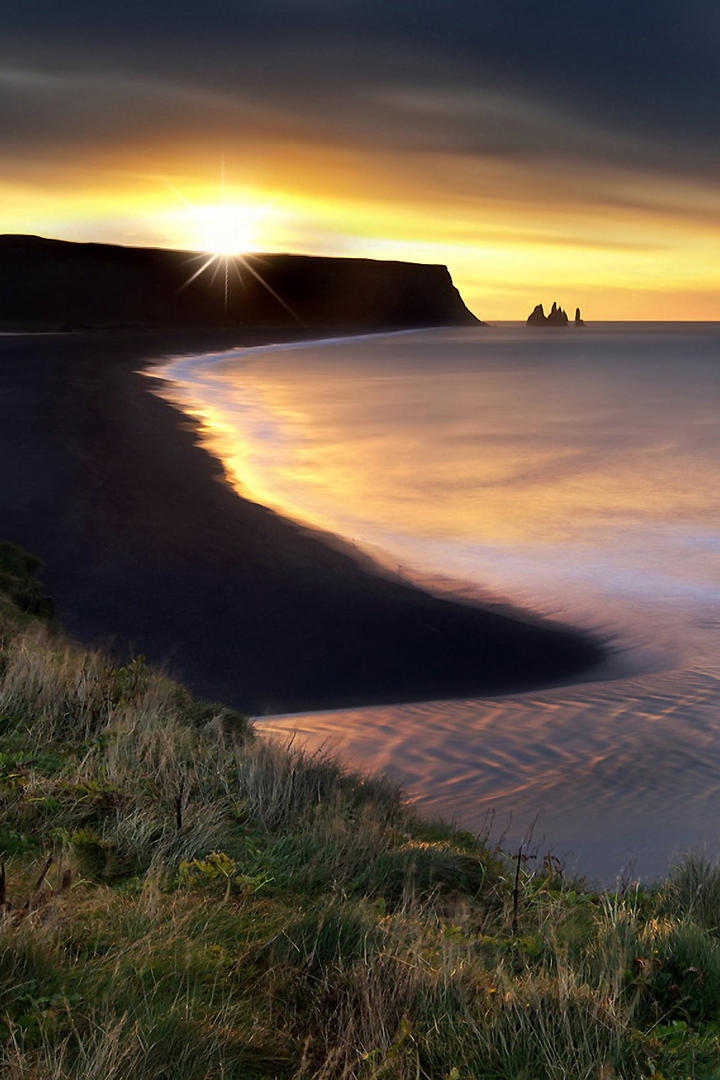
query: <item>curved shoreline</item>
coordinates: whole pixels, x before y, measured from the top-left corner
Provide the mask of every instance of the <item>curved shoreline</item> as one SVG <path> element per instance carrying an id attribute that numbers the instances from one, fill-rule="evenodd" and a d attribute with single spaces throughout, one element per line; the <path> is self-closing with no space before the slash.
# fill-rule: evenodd
<path id="1" fill-rule="evenodd" d="M 392 580 L 317 535 L 238 495 L 222 477 L 222 466 L 197 443 L 197 428 L 180 411 L 151 393 L 147 378 L 136 370 L 166 353 L 198 352 L 314 336 L 263 331 L 64 335 L 2 339 L 0 352 L 7 385 L 0 436 L 7 477 L 0 499 L 4 533 L 38 552 L 46 561 L 46 581 L 57 600 L 59 618 L 81 640 L 113 642 L 118 653 L 142 652 L 155 662 L 165 662 L 196 691 L 257 714 L 477 696 L 557 684 L 585 672 L 603 657 L 602 645 L 586 633 L 539 620 L 528 621 L 432 595 L 405 582 Z"/>
<path id="2" fill-rule="evenodd" d="M 208 427 L 202 393 L 198 398 L 193 386 L 199 374 L 201 381 L 206 369 L 211 375 L 218 365 L 241 363 L 284 352 L 302 352 L 340 345 L 361 345 L 375 340 L 435 333 L 438 327 L 419 328 L 320 337 L 269 344 L 256 344 L 219 351 L 181 354 L 142 367 L 142 373 L 158 383 L 153 392 L 180 412 L 197 432 L 198 444 L 220 467 L 228 482 L 240 499 L 261 506 L 294 527 L 308 533 L 325 545 L 346 555 L 374 575 L 418 589 L 435 597 L 501 615 L 525 623 L 571 628 L 601 643 L 602 651 L 598 663 L 571 677 L 570 683 L 623 679 L 659 667 L 656 653 L 650 654 L 646 645 L 627 639 L 622 625 L 596 625 L 574 612 L 561 613 L 519 598 L 509 599 L 502 590 L 440 571 L 422 570 L 390 550 L 353 537 L 351 533 L 311 518 L 260 487 L 254 487 L 248 475 L 228 464 L 222 439 L 216 439 L 212 425 Z M 263 428 L 273 421 L 269 412 L 263 419 Z"/>

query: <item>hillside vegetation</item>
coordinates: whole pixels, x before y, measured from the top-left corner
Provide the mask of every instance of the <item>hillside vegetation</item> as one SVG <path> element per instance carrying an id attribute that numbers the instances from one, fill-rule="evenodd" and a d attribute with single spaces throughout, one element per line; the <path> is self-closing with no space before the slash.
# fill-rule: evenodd
<path id="1" fill-rule="evenodd" d="M 10 544 L 0 545 L 0 854 L 0 1075 L 16 1080 L 250 1080 L 254 1079 L 463 1080 L 720 1077 L 720 870 L 690 857 L 661 886 L 598 894 L 567 878 L 553 859 L 513 861 L 472 835 L 416 817 L 390 782 L 349 772 L 328 757 L 266 742 L 234 711 L 198 700 L 139 658 L 120 668 L 106 655 L 71 644 L 50 621 L 51 606 L 35 579 L 36 561 Z"/>

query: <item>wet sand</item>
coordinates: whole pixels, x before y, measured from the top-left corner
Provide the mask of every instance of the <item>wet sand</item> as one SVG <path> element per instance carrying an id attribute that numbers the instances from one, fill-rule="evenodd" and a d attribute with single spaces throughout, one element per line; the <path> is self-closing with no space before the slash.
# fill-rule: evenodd
<path id="1" fill-rule="evenodd" d="M 281 340 L 284 335 L 265 332 L 78 334 L 2 337 L 0 344 L 3 385 L 0 428 L 4 480 L 0 494 L 0 533 L 38 553 L 46 562 L 45 579 L 63 625 L 81 641 L 109 643 L 121 658 L 135 651 L 166 665 L 198 692 L 256 714 L 467 697 L 558 684 L 580 675 L 602 658 L 602 647 L 583 633 L 546 622 L 438 597 L 375 570 L 364 558 L 237 495 L 223 478 L 221 465 L 197 445 L 197 431 L 184 415 L 156 396 L 138 368 L 169 355 Z"/>

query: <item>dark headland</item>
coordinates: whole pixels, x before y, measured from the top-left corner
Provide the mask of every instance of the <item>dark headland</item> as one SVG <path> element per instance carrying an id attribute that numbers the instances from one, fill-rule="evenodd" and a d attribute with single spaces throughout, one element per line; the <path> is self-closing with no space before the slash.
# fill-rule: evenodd
<path id="1" fill-rule="evenodd" d="M 136 328 L 243 327 L 341 329 L 346 332 L 451 325 L 476 325 L 481 322 L 467 309 L 445 266 L 362 259 L 273 254 L 248 256 L 246 267 L 236 264 L 243 281 L 239 282 L 231 265 L 228 293 L 223 288 L 224 267 L 221 262 L 189 281 L 208 258 L 199 253 L 50 240 L 39 237 L 0 235 L 0 329 L 64 330 Z"/>
<path id="2" fill-rule="evenodd" d="M 186 267 L 176 252 L 142 252 L 15 238 L 0 239 L 0 322 L 50 329 L 59 323 L 108 326 L 117 312 L 126 314 L 124 329 L 0 336 L 0 361 L 4 392 L 0 400 L 1 534 L 38 553 L 46 561 L 45 580 L 63 624 L 82 641 L 111 643 L 120 655 L 134 650 L 168 665 L 198 692 L 255 713 L 481 695 L 562 681 L 578 674 L 600 659 L 601 647 L 586 635 L 551 623 L 443 599 L 379 573 L 365 560 L 239 496 L 223 481 L 221 465 L 197 445 L 196 431 L 185 416 L 151 393 L 150 381 L 136 369 L 169 354 L 316 336 L 345 329 L 468 324 L 473 321 L 444 268 L 339 260 L 278 256 L 273 289 L 287 270 L 287 291 L 308 326 L 298 327 L 264 290 L 245 295 L 242 327 L 238 308 L 228 305 L 235 326 L 223 326 L 212 289 L 184 290 L 177 301 L 171 284 Z M 152 328 L 129 329 L 132 318 L 146 314 Z M 138 282 L 130 289 L 128 266 L 140 265 Z"/>

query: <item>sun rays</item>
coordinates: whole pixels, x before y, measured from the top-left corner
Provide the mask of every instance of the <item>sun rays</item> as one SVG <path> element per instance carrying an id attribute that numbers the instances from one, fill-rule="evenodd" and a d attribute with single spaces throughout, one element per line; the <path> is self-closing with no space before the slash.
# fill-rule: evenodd
<path id="1" fill-rule="evenodd" d="M 261 245 L 261 222 L 271 211 L 272 199 L 261 203 L 254 203 L 231 194 L 226 187 L 224 161 L 221 166 L 220 188 L 217 201 L 213 203 L 196 203 L 187 198 L 174 184 L 166 181 L 168 187 L 182 204 L 182 210 L 173 216 L 180 231 L 187 239 L 188 246 L 197 249 L 197 254 L 190 257 L 191 264 L 199 263 L 181 286 L 181 290 L 190 286 L 205 274 L 209 274 L 211 283 L 218 283 L 223 289 L 224 309 L 227 313 L 233 283 L 244 286 L 244 274 L 251 275 L 302 326 L 302 321 L 292 308 L 269 284 L 250 260 L 261 264 L 262 260 L 252 251 Z"/>
<path id="2" fill-rule="evenodd" d="M 235 280 L 244 287 L 242 271 L 244 270 L 260 283 L 273 297 L 300 325 L 304 325 L 303 321 L 291 307 L 251 264 L 251 255 L 216 253 L 212 254 L 202 253 L 192 257 L 192 262 L 196 259 L 204 260 L 183 284 L 180 289 L 185 289 L 206 272 L 211 273 L 211 282 L 215 283 L 220 275 L 222 280 L 224 293 L 224 311 L 228 310 L 231 281 Z"/>

